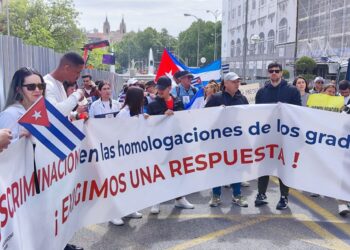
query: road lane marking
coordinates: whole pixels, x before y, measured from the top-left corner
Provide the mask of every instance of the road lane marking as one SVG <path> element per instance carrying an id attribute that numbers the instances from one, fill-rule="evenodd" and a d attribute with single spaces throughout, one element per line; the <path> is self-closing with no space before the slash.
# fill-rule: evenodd
<path id="1" fill-rule="evenodd" d="M 310 218 L 306 215 L 298 214 L 297 219 L 298 221 L 302 223 L 312 231 L 324 239 L 325 242 L 318 240 L 317 241 L 319 246 L 330 249 L 350 249 L 350 245 L 340 239 L 336 236 L 325 229 L 315 222 Z M 308 241 L 306 240 L 302 240 L 306 242 Z"/>
<path id="2" fill-rule="evenodd" d="M 207 234 L 192 240 L 184 242 L 179 244 L 174 247 L 169 248 L 169 249 L 174 250 L 180 250 L 187 249 L 214 239 L 220 237 L 227 235 L 242 229 L 271 219 L 272 218 L 268 217 L 261 216 L 261 217 L 253 219 L 250 220 L 230 227 Z"/>
<path id="3" fill-rule="evenodd" d="M 336 217 L 335 215 L 322 207 L 300 192 L 291 188 L 289 193 L 295 198 L 312 210 L 315 213 L 319 215 L 325 219 L 337 228 L 341 230 L 343 232 L 348 236 L 350 237 L 350 225 Z M 274 183 L 279 185 L 277 178 L 271 178 Z"/>

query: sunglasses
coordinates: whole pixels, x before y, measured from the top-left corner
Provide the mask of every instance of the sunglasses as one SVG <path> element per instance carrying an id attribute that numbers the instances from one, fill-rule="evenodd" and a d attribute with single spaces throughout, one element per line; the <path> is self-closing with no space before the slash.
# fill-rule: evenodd
<path id="1" fill-rule="evenodd" d="M 270 70 L 268 71 L 270 74 L 274 73 L 278 73 L 276 74 L 280 73 L 280 70 Z"/>
<path id="2" fill-rule="evenodd" d="M 46 86 L 46 83 L 31 83 L 29 84 L 23 84 L 22 87 L 26 87 L 28 91 L 32 91 L 36 90 L 37 87 L 40 90 L 44 90 Z"/>

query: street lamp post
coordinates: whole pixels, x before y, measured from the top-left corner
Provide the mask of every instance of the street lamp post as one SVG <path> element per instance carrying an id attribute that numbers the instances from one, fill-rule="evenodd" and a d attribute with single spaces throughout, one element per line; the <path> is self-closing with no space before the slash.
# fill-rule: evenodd
<path id="1" fill-rule="evenodd" d="M 187 17 L 191 16 L 195 18 L 197 20 L 198 24 L 197 23 L 198 28 L 197 43 L 197 67 L 199 67 L 199 42 L 200 28 L 199 21 L 200 19 L 194 15 L 186 13 L 183 15 Z"/>
<path id="2" fill-rule="evenodd" d="M 10 25 L 9 10 L 9 3 L 7 3 L 6 15 L 7 17 L 7 31 L 9 37 L 10 35 Z"/>
<path id="3" fill-rule="evenodd" d="M 207 14 L 208 13 L 214 14 L 213 15 L 215 19 L 214 28 L 214 60 L 216 60 L 217 56 L 217 35 L 216 31 L 217 21 L 219 14 L 219 10 L 215 10 L 214 12 L 210 10 L 206 10 Z"/>

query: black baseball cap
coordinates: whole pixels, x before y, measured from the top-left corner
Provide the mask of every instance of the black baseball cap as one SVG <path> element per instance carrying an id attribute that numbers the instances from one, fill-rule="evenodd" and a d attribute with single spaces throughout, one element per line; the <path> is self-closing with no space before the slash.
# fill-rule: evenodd
<path id="1" fill-rule="evenodd" d="M 157 89 L 163 90 L 172 85 L 172 82 L 170 78 L 166 76 L 164 76 L 160 77 L 157 81 L 157 84 L 156 85 Z"/>

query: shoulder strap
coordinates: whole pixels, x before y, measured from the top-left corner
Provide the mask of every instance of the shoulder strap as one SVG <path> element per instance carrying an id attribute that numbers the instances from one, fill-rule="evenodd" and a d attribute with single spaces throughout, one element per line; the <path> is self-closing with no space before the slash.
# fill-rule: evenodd
<path id="1" fill-rule="evenodd" d="M 197 91 L 197 89 L 195 87 L 191 86 L 192 90 L 194 94 L 195 95 Z"/>
<path id="2" fill-rule="evenodd" d="M 175 97 L 179 97 L 180 95 L 180 88 L 177 84 L 176 89 L 177 96 Z"/>

